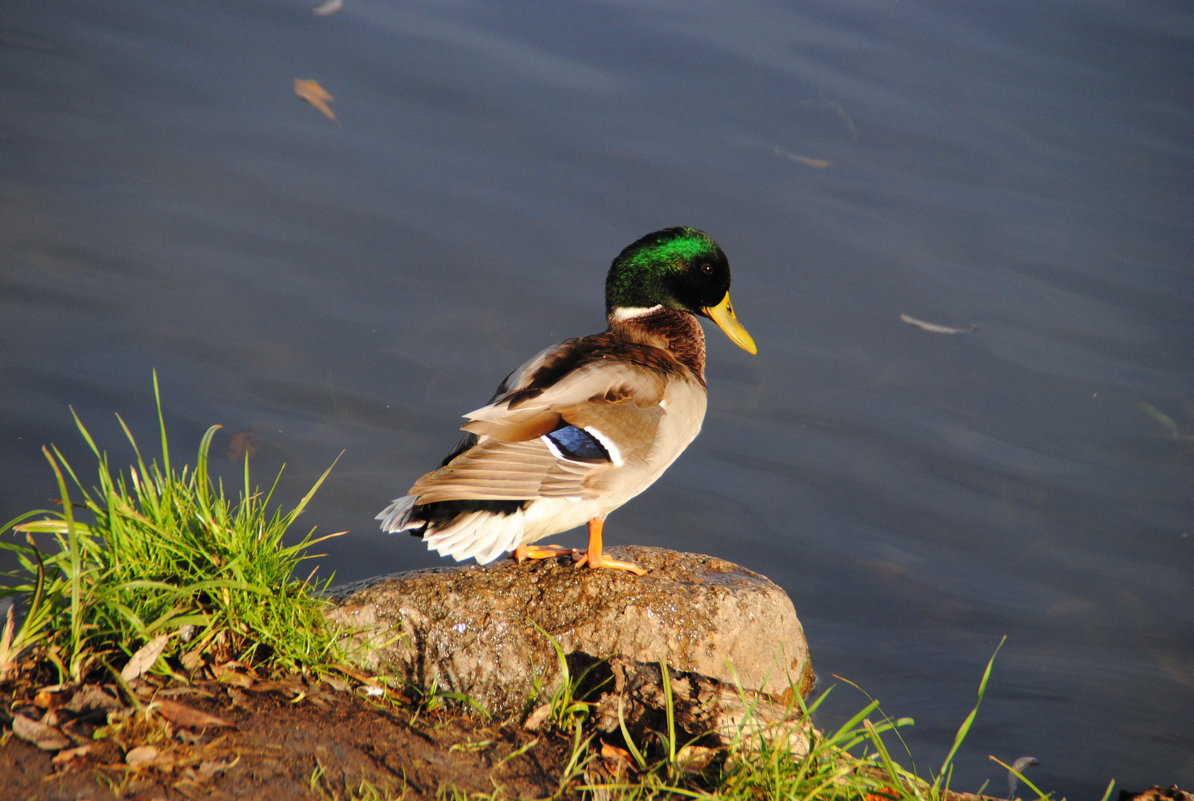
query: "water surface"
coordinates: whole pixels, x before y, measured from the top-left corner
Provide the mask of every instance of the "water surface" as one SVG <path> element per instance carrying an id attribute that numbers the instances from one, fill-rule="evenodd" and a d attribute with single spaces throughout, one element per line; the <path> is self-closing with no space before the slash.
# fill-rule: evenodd
<path id="1" fill-rule="evenodd" d="M 753 359 L 711 330 L 709 415 L 702 436 L 653 489 L 610 518 L 606 539 L 713 553 L 766 573 L 791 593 L 808 632 L 823 687 L 843 675 L 916 724 L 905 736 L 922 771 L 940 764 L 999 638 L 1008 635 L 978 721 L 958 760 L 955 787 L 1006 786 L 988 755 L 1039 758 L 1030 775 L 1042 788 L 1075 798 L 1097 797 L 1112 776 L 1124 786 L 1194 782 L 1194 523 L 1194 202 L 1194 14 L 1185 3 L 893 2 L 592 3 L 393 3 L 353 0 L 328 18 L 297 2 L 9 2 L 0 13 L 1 374 L 0 517 L 45 504 L 54 490 L 38 448 L 51 441 L 86 463 L 67 408 L 72 405 L 117 458 L 126 458 L 114 412 L 152 444 L 151 370 L 158 370 L 177 452 L 192 447 L 208 424 L 257 433 L 262 480 L 284 463 L 292 499 L 345 451 L 305 522 L 326 532 L 347 529 L 320 564 L 343 580 L 440 563 L 416 542 L 377 534 L 372 516 L 446 452 L 461 414 L 481 404 L 505 373 L 552 340 L 601 329 L 603 272 L 622 245 L 659 226 L 698 225 L 717 236 L 735 268 L 734 303 L 761 348 Z M 334 96 L 335 124 L 291 93 L 294 78 L 316 79 Z M 866 700 L 839 682 L 823 722 L 844 718 Z M 900 322 L 901 314 L 974 332 L 937 335 Z"/>

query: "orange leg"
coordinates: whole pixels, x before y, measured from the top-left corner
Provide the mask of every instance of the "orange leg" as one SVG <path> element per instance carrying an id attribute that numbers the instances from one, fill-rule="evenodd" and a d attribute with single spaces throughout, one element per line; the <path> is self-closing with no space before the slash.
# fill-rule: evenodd
<path id="1" fill-rule="evenodd" d="M 603 540 L 602 535 L 605 516 L 600 516 L 589 521 L 589 538 L 587 551 L 577 562 L 578 566 L 587 565 L 591 568 L 607 568 L 624 570 L 641 576 L 647 572 L 634 563 L 614 559 L 603 553 Z"/>
<path id="2" fill-rule="evenodd" d="M 529 559 L 534 560 L 556 558 L 562 555 L 567 555 L 571 556 L 576 554 L 576 550 L 556 545 L 539 546 L 535 545 L 519 545 L 512 553 L 513 558 L 520 564 Z"/>

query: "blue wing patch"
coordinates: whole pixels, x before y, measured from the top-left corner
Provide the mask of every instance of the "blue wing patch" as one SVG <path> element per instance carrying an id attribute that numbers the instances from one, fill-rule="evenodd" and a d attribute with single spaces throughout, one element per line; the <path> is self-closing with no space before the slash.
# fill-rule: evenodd
<path id="1" fill-rule="evenodd" d="M 550 440 L 565 458 L 580 461 L 612 461 L 609 453 L 599 440 L 587 431 L 563 422 L 562 425 L 544 436 Z"/>

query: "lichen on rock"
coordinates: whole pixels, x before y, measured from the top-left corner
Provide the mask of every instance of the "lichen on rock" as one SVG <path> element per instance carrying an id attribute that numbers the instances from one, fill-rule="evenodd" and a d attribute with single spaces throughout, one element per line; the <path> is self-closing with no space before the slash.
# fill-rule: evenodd
<path id="1" fill-rule="evenodd" d="M 691 709 L 690 717 L 715 727 L 733 720 L 731 695 L 746 693 L 778 707 L 790 706 L 794 692 L 807 695 L 814 681 L 807 642 L 791 601 L 781 588 L 760 574 L 719 558 L 644 547 L 615 548 L 618 558 L 633 560 L 649 572 L 640 578 L 620 571 L 577 568 L 563 560 L 430 569 L 384 576 L 338 589 L 332 619 L 350 628 L 349 642 L 373 646 L 360 651 L 367 668 L 444 692 L 464 694 L 490 713 L 503 716 L 520 711 L 537 688 L 549 692 L 561 682 L 557 645 L 565 656 L 599 659 L 618 658 L 612 668 L 626 686 L 642 687 L 645 667 L 664 663 L 689 681 L 693 699 L 709 698 L 709 710 Z"/>

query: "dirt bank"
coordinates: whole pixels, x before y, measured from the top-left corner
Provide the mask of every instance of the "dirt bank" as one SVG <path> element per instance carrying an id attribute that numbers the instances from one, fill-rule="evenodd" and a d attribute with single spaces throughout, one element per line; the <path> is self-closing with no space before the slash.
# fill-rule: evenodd
<path id="1" fill-rule="evenodd" d="M 50 719 L 72 742 L 68 748 L 47 751 L 12 733 L 14 715 L 36 721 L 46 719 L 46 701 L 25 703 L 8 695 L 0 716 L 7 717 L 0 743 L 0 785 L 5 799 L 90 799 L 259 799 L 263 801 L 348 798 L 364 781 L 384 791 L 384 798 L 431 799 L 448 789 L 516 798 L 545 797 L 557 792 L 570 745 L 562 735 L 532 734 L 515 725 L 490 724 L 445 708 L 429 711 L 379 702 L 296 679 L 244 688 L 213 682 L 186 687 L 160 688 L 145 694 L 146 708 L 118 710 L 115 725 L 104 723 L 103 716 L 60 709 Z"/>

